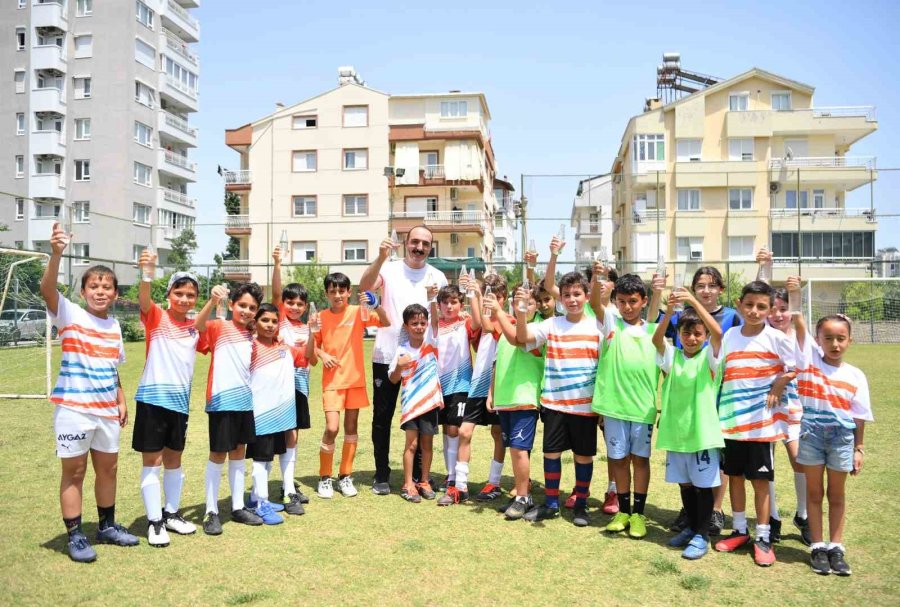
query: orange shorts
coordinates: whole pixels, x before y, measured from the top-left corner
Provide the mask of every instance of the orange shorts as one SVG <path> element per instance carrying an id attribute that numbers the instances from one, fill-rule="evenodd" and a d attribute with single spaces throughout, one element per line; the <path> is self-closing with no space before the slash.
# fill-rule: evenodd
<path id="1" fill-rule="evenodd" d="M 369 401 L 366 389 L 365 387 L 352 388 L 323 391 L 323 409 L 327 412 L 331 411 L 338 412 L 348 409 L 361 409 L 369 406 Z"/>

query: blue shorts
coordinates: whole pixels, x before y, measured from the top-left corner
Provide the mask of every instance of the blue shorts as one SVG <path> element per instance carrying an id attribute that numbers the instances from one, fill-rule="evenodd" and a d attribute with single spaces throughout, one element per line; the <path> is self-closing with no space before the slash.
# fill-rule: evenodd
<path id="1" fill-rule="evenodd" d="M 499 416 L 504 447 L 526 451 L 530 451 L 533 447 L 539 413 L 536 409 L 505 411 L 501 410 L 497 411 Z"/>
<path id="2" fill-rule="evenodd" d="M 617 419 L 604 415 L 604 435 L 608 458 L 618 460 L 624 459 L 631 455 L 647 458 L 651 456 L 651 441 L 653 430 L 653 424 L 634 422 Z"/>
<path id="3" fill-rule="evenodd" d="M 854 444 L 855 446 L 854 430 L 840 426 L 826 426 L 803 423 L 800 435 L 797 462 L 803 465 L 824 465 L 830 470 L 845 472 L 851 472 L 853 468 Z"/>
<path id="4" fill-rule="evenodd" d="M 721 483 L 719 472 L 720 468 L 720 457 L 718 449 L 710 449 L 692 453 L 667 452 L 665 478 L 666 482 L 683 484 L 689 483 L 696 487 L 703 488 L 718 487 Z"/>

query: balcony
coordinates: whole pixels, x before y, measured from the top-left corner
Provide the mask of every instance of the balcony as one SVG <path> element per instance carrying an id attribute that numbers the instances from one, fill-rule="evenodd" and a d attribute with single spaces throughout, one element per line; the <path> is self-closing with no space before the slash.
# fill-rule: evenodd
<path id="1" fill-rule="evenodd" d="M 400 232 L 407 232 L 415 226 L 423 223 L 436 233 L 469 232 L 474 232 L 482 236 L 489 230 L 487 220 L 489 216 L 480 211 L 460 210 L 458 211 L 412 211 L 393 213 L 392 217 L 396 229 Z"/>
<path id="2" fill-rule="evenodd" d="M 638 209 L 632 211 L 632 225 L 643 225 L 652 223 L 655 227 L 657 220 L 661 222 L 665 222 L 665 210 L 661 209 L 649 209 L 637 210 Z"/>
<path id="3" fill-rule="evenodd" d="M 200 26 L 198 20 L 193 17 L 187 10 L 172 0 L 162 3 L 162 8 L 161 15 L 163 19 L 163 27 L 172 32 L 180 38 L 189 42 L 199 42 Z"/>
<path id="4" fill-rule="evenodd" d="M 601 235 L 601 225 L 599 221 L 580 220 L 576 222 L 575 231 L 576 240 L 582 237 L 595 237 L 599 238 Z"/>
<path id="5" fill-rule="evenodd" d="M 64 51 L 61 47 L 54 44 L 49 45 L 44 45 L 34 46 L 31 51 L 31 67 L 36 70 L 53 70 L 64 73 L 67 71 L 67 62 L 63 55 Z"/>
<path id="6" fill-rule="evenodd" d="M 32 89 L 30 99 L 30 109 L 35 112 L 51 112 L 59 114 L 66 114 L 66 105 L 63 92 L 60 88 L 50 87 Z"/>
<path id="7" fill-rule="evenodd" d="M 222 262 L 222 268 L 225 279 L 235 281 L 249 281 L 251 276 L 249 260 L 226 260 Z"/>
<path id="8" fill-rule="evenodd" d="M 68 30 L 68 22 L 66 16 L 66 12 L 65 3 L 61 0 L 34 0 L 32 5 L 31 16 L 31 26 L 36 28 L 39 27 L 51 27 L 63 30 Z"/>
<path id="9" fill-rule="evenodd" d="M 159 202 L 160 206 L 164 206 L 165 203 L 174 204 L 193 209 L 196 208 L 196 199 L 188 197 L 188 196 L 180 192 L 163 187 L 158 190 Z M 183 212 L 183 208 L 179 211 Z"/>
<path id="10" fill-rule="evenodd" d="M 803 232 L 842 231 L 875 231 L 878 226 L 876 214 L 869 208 L 800 208 L 798 221 L 798 208 L 770 208 L 771 228 L 772 232 L 796 232 L 798 229 Z"/>
<path id="11" fill-rule="evenodd" d="M 405 183 L 400 183 L 396 182 L 394 177 L 390 177 L 390 187 L 401 187 L 440 186 L 450 186 L 454 187 L 465 186 L 476 186 L 480 192 L 484 193 L 484 180 L 480 177 L 473 179 L 447 179 L 444 165 L 426 165 L 419 168 L 419 174 L 418 181 L 414 183 L 410 183 L 408 177 Z"/>
<path id="12" fill-rule="evenodd" d="M 173 52 L 180 63 L 185 61 L 190 65 L 187 67 L 199 67 L 199 58 L 190 48 L 187 43 L 172 32 L 163 27 L 159 39 L 159 48 L 164 52 Z"/>
<path id="13" fill-rule="evenodd" d="M 824 107 L 771 112 L 772 134 L 778 136 L 834 134 L 836 146 L 848 146 L 878 129 L 876 110 L 875 106 L 840 106 L 838 107 Z"/>
<path id="14" fill-rule="evenodd" d="M 240 170 L 238 171 L 224 171 L 223 176 L 225 183 L 225 189 L 228 191 L 245 191 L 251 189 L 252 179 L 252 172 L 249 170 Z"/>
<path id="15" fill-rule="evenodd" d="M 837 189 L 852 190 L 877 178 L 876 168 L 876 158 L 868 156 L 862 157 L 827 156 L 825 157 L 795 157 L 791 159 L 773 159 L 769 161 L 770 180 L 780 182 L 787 188 L 797 184 L 798 178 L 801 184 L 833 184 Z"/>
<path id="16" fill-rule="evenodd" d="M 65 199 L 65 179 L 61 175 L 54 173 L 37 173 L 30 176 L 29 183 L 29 196 L 32 198 L 44 198 L 57 199 L 61 200 Z"/>
<path id="17" fill-rule="evenodd" d="M 249 215 L 226 215 L 225 234 L 231 236 L 241 236 L 250 235 L 252 231 L 249 218 Z"/>
<path id="18" fill-rule="evenodd" d="M 185 144 L 189 147 L 197 147 L 197 129 L 190 126 L 187 121 L 176 115 L 163 110 L 159 110 L 157 126 L 159 132 L 164 135 L 174 139 Z"/>
<path id="19" fill-rule="evenodd" d="M 759 161 L 729 161 L 675 162 L 675 188 L 729 187 L 755 187 L 759 185 L 759 180 L 763 178 L 762 174 L 764 167 Z"/>
<path id="20" fill-rule="evenodd" d="M 199 110 L 199 93 L 197 89 L 192 89 L 177 79 L 166 73 L 160 73 L 158 89 L 161 95 L 168 97 L 174 101 L 177 105 L 185 107 L 188 111 L 195 112 Z"/>
<path id="21" fill-rule="evenodd" d="M 61 133 L 55 130 L 37 131 L 31 133 L 29 140 L 29 151 L 35 155 L 48 155 L 60 157 L 64 157 L 66 153 L 65 138 Z"/>
<path id="22" fill-rule="evenodd" d="M 169 150 L 159 149 L 158 156 L 157 167 L 160 171 L 191 182 L 196 181 L 196 163 L 192 162 L 185 156 Z"/>

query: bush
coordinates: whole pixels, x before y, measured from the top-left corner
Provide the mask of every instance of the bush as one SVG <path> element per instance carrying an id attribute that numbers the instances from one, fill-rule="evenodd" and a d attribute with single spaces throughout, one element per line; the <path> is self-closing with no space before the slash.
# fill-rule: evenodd
<path id="1" fill-rule="evenodd" d="M 138 320 L 129 319 L 120 322 L 124 342 L 132 342 L 143 341 L 145 338 L 145 333 L 142 323 Z"/>

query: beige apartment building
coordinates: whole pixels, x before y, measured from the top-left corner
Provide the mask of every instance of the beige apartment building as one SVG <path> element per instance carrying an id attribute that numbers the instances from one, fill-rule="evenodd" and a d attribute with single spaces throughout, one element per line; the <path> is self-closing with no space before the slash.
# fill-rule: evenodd
<path id="1" fill-rule="evenodd" d="M 704 262 L 744 261 L 743 267 L 731 269 L 751 278 L 755 250 L 768 246 L 776 257 L 775 280 L 780 280 L 796 270 L 799 257 L 806 276 L 864 277 L 875 254 L 874 237 L 877 225 L 868 193 L 869 184 L 877 177 L 875 158 L 851 155 L 851 145 L 878 129 L 874 107 L 816 107 L 813 102 L 814 87 L 756 68 L 663 105 L 656 99 L 648 100 L 644 113 L 630 118 L 611 170 L 613 182 L 613 244 L 617 258 L 628 262 L 628 269 L 650 275 L 660 254 L 670 261 L 698 265 Z M 850 203 L 852 191 L 865 187 Z M 686 270 L 681 263 L 675 273 Z"/>

